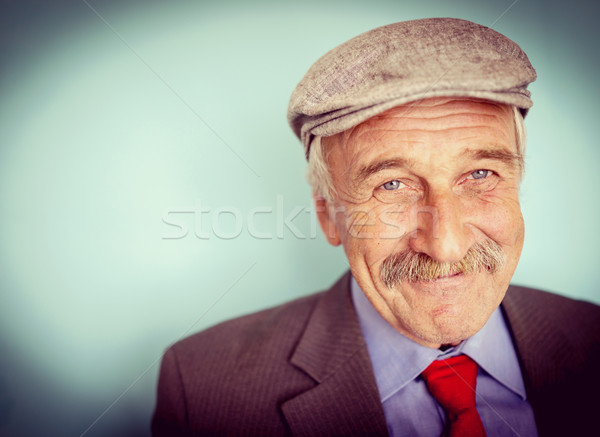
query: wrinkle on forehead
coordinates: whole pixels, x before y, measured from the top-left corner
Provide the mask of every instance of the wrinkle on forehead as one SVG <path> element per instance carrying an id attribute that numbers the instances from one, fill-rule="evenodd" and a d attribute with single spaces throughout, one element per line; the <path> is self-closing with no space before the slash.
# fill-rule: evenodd
<path id="1" fill-rule="evenodd" d="M 380 114 L 375 115 L 362 123 L 339 134 L 339 140 L 346 150 L 354 141 L 365 140 L 371 141 L 371 145 L 375 145 L 382 136 L 389 132 L 408 132 L 412 130 L 417 131 L 441 132 L 454 128 L 459 128 L 483 126 L 488 127 L 496 122 L 500 125 L 510 123 L 511 127 L 514 123 L 511 117 L 507 117 L 511 111 L 510 106 L 481 100 L 467 99 L 434 98 L 423 100 L 392 108 Z M 444 129 L 436 129 L 434 121 L 444 119 Z"/>
<path id="2" fill-rule="evenodd" d="M 492 113 L 470 112 L 464 112 L 447 113 L 436 117 L 407 116 L 399 117 L 391 117 L 380 118 L 376 120 L 371 119 L 353 129 L 344 139 L 346 145 L 350 142 L 375 138 L 379 138 L 387 133 L 436 132 L 442 133 L 467 128 L 488 128 L 495 127 L 502 128 L 507 127 L 510 132 L 513 121 L 512 117 L 507 117 L 508 113 L 500 112 Z M 443 120 L 443 127 L 437 125 L 436 120 Z"/>

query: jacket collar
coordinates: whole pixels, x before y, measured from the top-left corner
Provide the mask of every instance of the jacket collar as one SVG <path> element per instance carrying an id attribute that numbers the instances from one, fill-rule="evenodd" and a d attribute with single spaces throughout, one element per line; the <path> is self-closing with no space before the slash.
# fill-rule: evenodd
<path id="1" fill-rule="evenodd" d="M 303 371 L 315 380 L 316 386 L 282 404 L 282 410 L 294 435 L 302 436 L 333 435 L 387 435 L 387 427 L 366 345 L 362 333 L 350 296 L 350 273 L 348 272 L 329 290 L 321 296 L 308 322 L 305 330 L 290 360 L 292 364 Z"/>
<path id="2" fill-rule="evenodd" d="M 535 394 L 539 388 L 544 387 L 549 381 L 558 379 L 560 370 L 548 365 L 548 354 L 554 350 L 558 353 L 569 353 L 573 349 L 569 342 L 552 332 L 553 328 L 544 321 L 545 310 L 543 301 L 537 302 L 539 291 L 516 286 L 510 286 L 501 305 L 516 348 L 528 395 L 535 402 Z"/>

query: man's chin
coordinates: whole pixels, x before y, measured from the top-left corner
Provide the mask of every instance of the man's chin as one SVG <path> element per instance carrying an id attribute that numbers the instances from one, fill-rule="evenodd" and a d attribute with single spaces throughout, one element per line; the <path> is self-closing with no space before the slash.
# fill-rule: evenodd
<path id="1" fill-rule="evenodd" d="M 420 344 L 434 348 L 449 344 L 455 345 L 477 333 L 485 324 L 496 307 L 497 293 L 489 287 L 491 273 L 481 271 L 467 274 L 462 273 L 441 277 L 431 281 L 423 280 L 399 283 L 390 289 L 382 283 L 377 284 L 383 288 L 379 295 L 384 297 L 394 319 L 387 320 L 404 335 Z"/>
<path id="2" fill-rule="evenodd" d="M 463 326 L 458 329 L 450 329 L 446 328 L 443 330 L 439 330 L 435 332 L 420 333 L 416 333 L 416 338 L 412 340 L 431 348 L 439 348 L 442 346 L 455 346 L 472 336 L 477 332 L 477 329 L 471 330 L 465 330 Z"/>
<path id="3" fill-rule="evenodd" d="M 476 314 L 474 317 L 473 312 L 466 308 L 462 308 L 458 310 L 452 306 L 446 306 L 444 309 L 437 308 L 435 313 L 430 313 L 417 318 L 419 320 L 427 320 L 429 322 L 410 327 L 404 334 L 418 343 L 433 348 L 438 348 L 442 345 L 456 345 L 474 335 L 484 326 L 487 321 L 487 317 L 483 314 Z"/>

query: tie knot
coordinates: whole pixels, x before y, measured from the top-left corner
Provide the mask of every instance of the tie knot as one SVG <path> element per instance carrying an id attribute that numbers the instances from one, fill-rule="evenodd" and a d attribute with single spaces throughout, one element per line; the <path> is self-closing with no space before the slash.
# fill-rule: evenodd
<path id="1" fill-rule="evenodd" d="M 422 374 L 430 392 L 447 413 L 447 431 L 443 434 L 452 437 L 458 437 L 467 435 L 471 437 L 482 437 L 486 435 L 484 427 L 476 409 L 476 396 L 475 398 L 478 366 L 474 361 L 465 355 L 460 355 L 449 359 L 434 361 Z"/>
<path id="2" fill-rule="evenodd" d="M 477 372 L 478 367 L 476 363 L 466 355 L 460 355 L 455 357 L 443 360 L 436 360 L 421 374 L 425 380 L 429 391 L 450 416 L 457 415 L 463 411 L 475 407 L 475 396 Z"/>

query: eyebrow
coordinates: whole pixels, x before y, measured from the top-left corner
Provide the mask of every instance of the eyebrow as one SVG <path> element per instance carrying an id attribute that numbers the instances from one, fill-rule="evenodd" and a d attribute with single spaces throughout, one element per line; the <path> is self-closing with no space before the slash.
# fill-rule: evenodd
<path id="1" fill-rule="evenodd" d="M 484 159 L 500 161 L 514 168 L 522 169 L 524 162 L 522 155 L 510 151 L 505 149 L 467 149 L 462 155 L 466 158 L 477 160 L 482 160 Z"/>
<path id="2" fill-rule="evenodd" d="M 368 165 L 362 167 L 358 173 L 357 177 L 360 182 L 364 181 L 374 174 L 386 169 L 393 168 L 405 168 L 410 166 L 411 161 L 407 159 L 399 158 L 389 159 L 375 162 Z"/>

